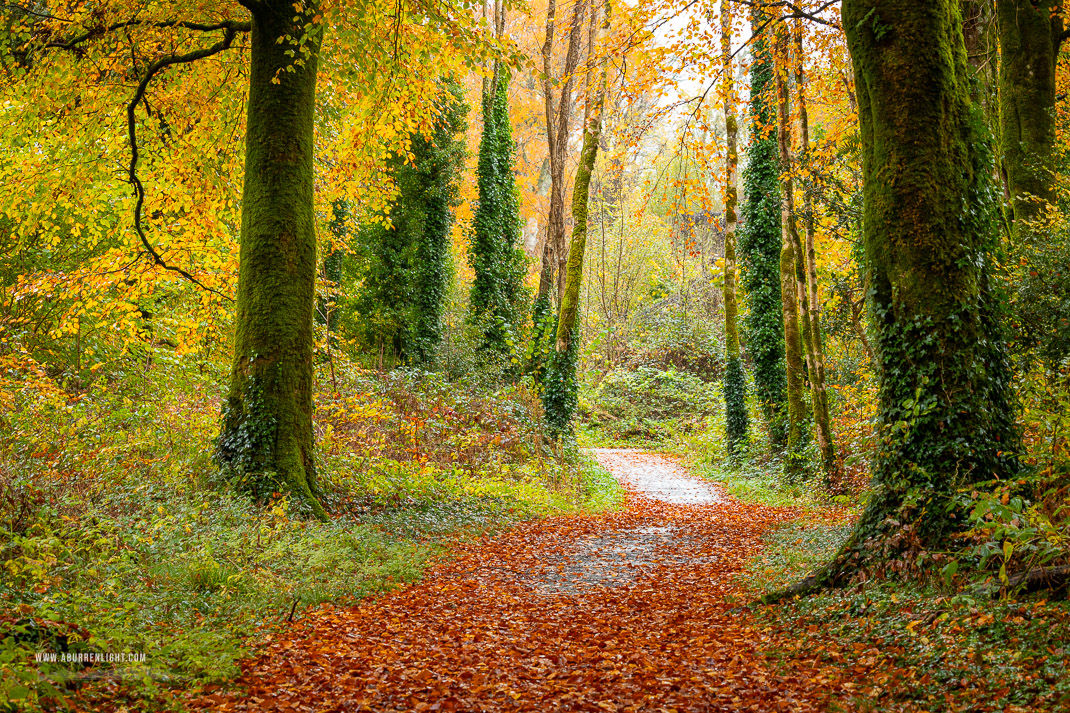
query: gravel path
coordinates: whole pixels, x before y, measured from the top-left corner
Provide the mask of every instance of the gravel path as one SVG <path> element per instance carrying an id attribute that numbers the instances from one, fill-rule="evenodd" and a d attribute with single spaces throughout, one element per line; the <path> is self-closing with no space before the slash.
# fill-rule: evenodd
<path id="1" fill-rule="evenodd" d="M 665 456 L 636 449 L 621 449 L 600 448 L 592 450 L 599 463 L 625 484 L 642 496 L 665 503 L 681 505 L 705 505 L 721 502 L 725 499 L 715 486 L 687 474 L 686 470 L 676 461 Z"/>
<path id="2" fill-rule="evenodd" d="M 542 595 L 581 593 L 592 587 L 622 587 L 632 583 L 656 566 L 708 563 L 714 558 L 695 554 L 702 549 L 694 534 L 683 528 L 671 526 L 649 526 L 606 532 L 578 538 L 564 547 L 547 554 L 544 569 L 514 573 L 517 578 Z M 673 505 L 702 506 L 723 502 L 724 498 L 713 485 L 689 475 L 678 462 L 666 456 L 637 449 L 618 449 L 602 448 L 592 450 L 598 462 L 640 498 Z"/>

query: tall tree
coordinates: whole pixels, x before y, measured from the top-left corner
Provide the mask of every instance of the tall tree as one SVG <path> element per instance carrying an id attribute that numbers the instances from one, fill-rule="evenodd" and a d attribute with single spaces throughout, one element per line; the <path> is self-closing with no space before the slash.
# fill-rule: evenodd
<path id="1" fill-rule="evenodd" d="M 555 348 L 556 318 L 554 306 L 560 304 L 563 297 L 567 272 L 568 238 L 565 219 L 566 169 L 568 154 L 568 141 L 572 118 L 574 77 L 581 57 L 583 23 L 589 0 L 574 0 L 563 67 L 559 76 L 560 91 L 555 100 L 554 48 L 556 36 L 557 0 L 548 1 L 544 40 L 541 50 L 543 65 L 542 84 L 547 142 L 547 157 L 550 200 L 538 287 L 533 307 L 533 328 L 527 354 L 525 369 L 534 376 L 536 384 L 542 388 L 548 360 Z"/>
<path id="2" fill-rule="evenodd" d="M 729 454 L 736 455 L 745 444 L 748 428 L 748 418 L 745 401 L 745 383 L 738 328 L 738 319 L 736 245 L 738 190 L 738 126 L 735 112 L 736 102 L 731 44 L 734 28 L 729 0 L 722 0 L 721 7 L 723 94 L 723 109 L 726 125 L 725 196 L 724 203 L 725 225 L 724 268 L 724 297 L 726 366 L 723 383 L 726 418 L 726 431 Z"/>
<path id="3" fill-rule="evenodd" d="M 997 195 L 992 184 L 993 157 L 979 109 L 972 101 L 958 0 L 843 0 L 843 22 L 855 72 L 863 149 L 865 258 L 870 277 L 879 377 L 878 448 L 873 464 L 874 492 L 842 555 L 824 577 L 834 579 L 845 563 L 884 558 L 906 550 L 931 551 L 947 548 L 950 536 L 965 525 L 964 513 L 956 513 L 956 493 L 973 482 L 1017 475 L 1020 444 L 1009 386 L 1010 372 L 994 295 L 988 277 L 996 234 Z"/>
<path id="4" fill-rule="evenodd" d="M 1056 64 L 1061 46 L 1067 36 L 1061 14 L 1062 2 L 1058 0 L 996 0 L 998 31 L 1001 51 L 1000 92 L 1001 102 L 1002 170 L 1011 201 L 1009 210 L 1019 232 L 1023 225 L 1041 216 L 1046 206 L 1054 202 Z"/>
<path id="5" fill-rule="evenodd" d="M 801 255 L 805 273 L 805 288 L 801 297 L 800 311 L 807 314 L 809 336 L 807 347 L 814 433 L 820 453 L 827 486 L 837 488 L 838 472 L 826 388 L 824 348 L 821 325 L 821 304 L 817 276 L 815 239 L 816 235 L 813 201 L 810 190 L 804 190 L 802 214 L 806 242 Z M 809 123 L 807 107 L 803 24 L 800 18 L 794 26 L 794 55 L 796 102 L 799 142 L 798 165 L 809 166 Z"/>
<path id="6" fill-rule="evenodd" d="M 566 432 L 570 427 L 576 404 L 576 371 L 579 343 L 577 332 L 577 321 L 588 227 L 590 188 L 601 135 L 602 119 L 607 83 L 608 62 L 606 58 L 601 59 L 602 66 L 598 87 L 591 91 L 590 78 L 601 43 L 598 38 L 608 32 L 610 21 L 610 0 L 605 0 L 605 6 L 601 14 L 596 7 L 591 13 L 588 49 L 587 96 L 584 115 L 583 141 L 574 184 L 571 209 L 574 225 L 568 258 L 566 288 L 563 294 L 556 332 L 555 349 L 549 369 L 550 374 L 543 391 L 543 401 L 550 430 L 558 434 Z M 603 17 L 600 28 L 597 19 L 600 13 Z"/>
<path id="7" fill-rule="evenodd" d="M 748 306 L 744 323 L 747 348 L 753 365 L 756 392 L 765 416 L 772 446 L 782 449 L 786 442 L 786 392 L 785 353 L 780 279 L 781 223 L 778 149 L 775 132 L 777 126 L 773 59 L 767 37 L 761 33 L 767 16 L 764 11 L 756 10 L 752 15 L 752 26 L 756 34 L 753 43 L 753 61 L 751 66 L 750 139 L 744 171 L 744 201 L 741 213 L 742 221 L 738 244 L 741 267 L 741 280 Z"/>
<path id="8" fill-rule="evenodd" d="M 787 391 L 787 428 L 785 472 L 791 478 L 802 473 L 803 459 L 802 448 L 807 440 L 808 406 L 806 402 L 803 348 L 804 337 L 809 338 L 808 330 L 802 328 L 808 324 L 808 312 L 801 313 L 800 287 L 805 288 L 800 239 L 795 218 L 794 195 L 788 79 L 789 58 L 787 29 L 780 23 L 776 32 L 777 143 L 780 173 L 781 233 L 780 274 Z"/>
<path id="9" fill-rule="evenodd" d="M 473 223 L 473 235 L 468 257 L 475 273 L 470 295 L 470 319 L 480 334 L 480 350 L 489 362 L 507 368 L 518 341 L 522 309 L 524 257 L 519 244 L 521 233 L 517 192 L 514 169 L 514 146 L 508 109 L 508 69 L 499 65 L 483 98 L 484 126 L 480 144 L 477 177 L 479 197 Z"/>
<path id="10" fill-rule="evenodd" d="M 458 201 L 460 175 L 466 152 L 462 134 L 465 129 L 467 109 L 460 84 L 452 79 L 442 82 L 439 113 L 430 136 L 418 134 L 411 138 L 411 156 L 395 155 L 388 163 L 399 193 L 390 206 L 389 224 L 374 222 L 360 231 L 354 246 L 356 273 L 349 278 L 360 284 L 352 303 L 347 305 L 342 319 L 363 339 L 365 345 L 381 353 L 389 352 L 395 362 L 424 367 L 433 366 L 442 337 L 442 321 L 447 289 L 451 276 L 451 236 L 454 219 L 453 210 Z"/>
<path id="11" fill-rule="evenodd" d="M 236 304 L 234 358 L 217 449 L 219 460 L 235 474 L 241 486 L 260 498 L 269 498 L 273 492 L 288 492 L 300 498 L 316 516 L 326 517 L 319 501 L 313 454 L 312 413 L 312 368 L 316 254 L 316 240 L 313 201 L 313 131 L 318 55 L 323 32 L 318 2 L 306 3 L 299 11 L 287 0 L 248 0 L 243 3 L 252 16 L 249 91 L 246 119 L 246 155 L 242 210 L 240 264 Z"/>
<path id="12" fill-rule="evenodd" d="M 563 66 L 559 75 L 554 70 L 554 49 L 556 30 L 557 0 L 548 0 L 544 42 L 541 49 L 543 64 L 542 77 L 550 175 L 550 200 L 546 239 L 543 252 L 538 297 L 548 297 L 559 305 L 564 293 L 567 272 L 568 238 L 565 220 L 566 170 L 568 154 L 568 139 L 572 121 L 574 80 L 581 57 L 583 27 L 589 0 L 573 0 L 571 17 Z M 555 76 L 560 86 L 556 101 L 554 92 Z"/>

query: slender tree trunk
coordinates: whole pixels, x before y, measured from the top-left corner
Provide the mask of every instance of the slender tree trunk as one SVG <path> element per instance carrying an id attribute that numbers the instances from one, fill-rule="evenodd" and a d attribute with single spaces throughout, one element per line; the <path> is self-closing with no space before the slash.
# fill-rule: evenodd
<path id="1" fill-rule="evenodd" d="M 804 254 L 806 279 L 802 311 L 808 312 L 810 369 L 809 374 L 815 438 L 820 451 L 827 486 L 833 489 L 838 485 L 839 475 L 831 425 L 825 379 L 825 357 L 820 318 L 821 306 L 817 277 L 815 241 L 815 222 L 811 192 L 803 190 L 803 219 L 805 234 Z M 809 165 L 809 132 L 804 61 L 803 28 L 801 19 L 795 26 L 795 63 L 796 107 L 800 142 L 799 165 Z"/>
<path id="2" fill-rule="evenodd" d="M 1011 215 L 1018 233 L 1024 224 L 1041 217 L 1046 207 L 1054 202 L 1056 63 L 1063 38 L 1063 22 L 1057 11 L 1062 4 L 1053 0 L 997 0 L 997 15 L 1002 58 L 1000 77 L 1001 99 L 1002 167 L 1011 203 Z"/>
<path id="3" fill-rule="evenodd" d="M 800 240 L 795 219 L 791 148 L 789 95 L 787 83 L 788 61 L 787 29 L 781 28 L 777 32 L 776 49 L 777 65 L 775 70 L 778 100 L 777 140 L 780 160 L 781 180 L 781 227 L 782 239 L 780 268 L 787 390 L 787 413 L 788 417 L 786 470 L 789 475 L 798 475 L 798 451 L 806 439 L 807 408 L 805 394 L 802 325 L 807 321 L 801 318 L 799 299 L 800 278 L 805 282 L 802 266 Z"/>
<path id="4" fill-rule="evenodd" d="M 738 129 L 735 107 L 736 101 L 731 50 L 733 27 L 730 0 L 722 0 L 721 7 L 723 94 L 723 108 L 726 124 L 725 196 L 724 286 L 723 291 L 726 344 L 726 366 L 723 384 L 723 391 L 726 413 L 726 432 L 729 455 L 736 455 L 747 440 L 748 418 L 745 401 L 745 382 L 740 350 L 738 326 L 736 243 L 738 192 Z"/>
<path id="5" fill-rule="evenodd" d="M 234 362 L 218 447 L 219 461 L 237 476 L 239 485 L 263 501 L 277 492 L 288 493 L 306 503 L 315 516 L 326 517 L 318 501 L 313 454 L 312 411 L 312 368 L 316 257 L 316 243 L 313 198 L 313 133 L 317 63 L 322 27 L 313 27 L 302 51 L 293 52 L 293 42 L 305 36 L 319 5 L 306 3 L 303 14 L 296 12 L 291 1 L 263 0 L 248 4 L 252 17 L 252 27 L 239 278 L 237 293 Z"/>
<path id="6" fill-rule="evenodd" d="M 556 342 L 556 350 L 559 355 L 569 350 L 576 324 L 588 227 L 589 199 L 591 181 L 600 141 L 604 100 L 606 91 L 608 62 L 603 62 L 599 84 L 594 97 L 588 99 L 584 120 L 583 142 L 573 190 L 571 210 L 574 225 L 567 263 L 566 284 L 561 303 Z M 593 31 L 589 52 L 592 57 L 597 50 Z M 609 24 L 608 2 L 605 11 L 604 26 Z M 592 25 L 595 25 L 595 12 L 592 12 Z"/>
<path id="7" fill-rule="evenodd" d="M 554 388 L 548 388 L 544 394 L 544 407 L 552 430 L 561 433 L 569 429 L 576 402 L 575 384 L 578 343 L 576 329 L 588 228 L 590 186 L 601 135 L 602 119 L 608 72 L 608 61 L 603 59 L 599 84 L 592 98 L 589 92 L 584 119 L 583 142 L 575 179 L 572 200 L 573 234 L 569 251 L 566 274 L 566 287 L 562 295 L 557 326 L 553 370 L 556 375 Z M 595 29 L 597 10 L 592 10 L 588 66 L 588 78 L 598 45 Z M 608 31 L 610 19 L 610 4 L 606 1 L 601 31 L 602 36 Z"/>
<path id="8" fill-rule="evenodd" d="M 976 481 L 1016 477 L 1020 444 L 1009 388 L 1010 372 L 996 303 L 989 286 L 990 252 L 995 246 L 997 207 L 992 188 L 992 157 L 977 107 L 972 102 L 958 0 L 843 0 L 843 23 L 855 70 L 863 151 L 865 256 L 870 279 L 880 385 L 878 450 L 874 463 L 874 493 L 848 547 L 848 553 L 864 561 L 913 547 L 934 551 L 947 547 L 951 534 L 967 525 L 963 514 L 952 520 L 958 490 Z"/>
<path id="9" fill-rule="evenodd" d="M 556 0 L 551 0 L 548 7 L 544 44 L 542 48 L 543 70 L 543 87 L 551 181 L 549 214 L 547 224 L 547 245 L 543 253 L 543 267 L 540 273 L 539 296 L 551 295 L 560 304 L 565 287 L 568 246 L 567 227 L 565 222 L 566 168 L 568 152 L 568 140 L 572 111 L 572 91 L 574 76 L 580 60 L 584 19 L 587 11 L 587 0 L 574 0 L 564 66 L 561 77 L 562 85 L 556 108 L 554 104 L 553 77 L 553 53 L 556 18 Z"/>

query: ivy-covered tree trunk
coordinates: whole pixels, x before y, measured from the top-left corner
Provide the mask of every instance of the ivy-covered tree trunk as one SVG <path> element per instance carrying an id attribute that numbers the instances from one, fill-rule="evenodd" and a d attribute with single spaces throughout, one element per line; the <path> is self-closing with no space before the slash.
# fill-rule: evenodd
<path id="1" fill-rule="evenodd" d="M 805 244 L 803 248 L 805 267 L 805 288 L 800 311 L 808 313 L 809 337 L 808 344 L 811 403 L 815 437 L 820 453 L 827 486 L 831 489 L 838 487 L 839 475 L 831 425 L 826 386 L 824 346 L 820 320 L 821 307 L 817 276 L 815 243 L 816 233 L 811 191 L 803 190 L 803 219 L 805 234 Z M 796 108 L 800 142 L 799 164 L 805 166 L 809 164 L 809 130 L 805 74 L 802 20 L 798 20 L 794 30 L 795 46 L 794 64 L 795 68 Z"/>
<path id="2" fill-rule="evenodd" d="M 469 257 L 474 273 L 470 296 L 470 319 L 480 334 L 480 349 L 487 362 L 507 371 L 517 342 L 522 303 L 524 266 L 522 253 L 519 248 L 520 228 L 518 201 L 515 183 L 513 145 L 507 99 L 508 71 L 498 66 L 490 86 L 483 98 L 484 131 L 480 143 L 477 176 L 479 198 L 474 218 L 474 232 Z"/>
<path id="3" fill-rule="evenodd" d="M 576 331 L 587 236 L 590 186 L 601 135 L 603 106 L 606 91 L 608 62 L 603 61 L 600 80 L 594 96 L 588 99 L 584 120 L 583 142 L 574 183 L 571 210 L 574 223 L 567 264 L 565 289 L 562 297 L 557 326 L 555 349 L 543 393 L 543 401 L 548 425 L 552 433 L 561 434 L 569 431 L 576 404 L 576 366 L 579 342 Z M 605 32 L 610 24 L 609 5 L 607 1 L 601 31 Z M 598 44 L 592 26 L 589 56 L 593 57 Z M 598 12 L 593 10 L 590 23 L 594 26 Z"/>
<path id="4" fill-rule="evenodd" d="M 400 183 L 411 186 L 410 195 L 399 196 L 399 208 L 411 214 L 413 224 L 412 245 L 407 274 L 396 276 L 409 285 L 411 299 L 409 324 L 405 334 L 404 357 L 408 363 L 427 368 L 434 365 L 443 336 L 443 318 L 451 274 L 451 243 L 455 207 L 458 203 L 460 177 L 466 152 L 463 136 L 466 126 L 467 107 L 462 88 L 456 80 L 448 79 L 442 82 L 441 114 L 430 137 L 415 137 L 413 141 L 414 166 L 398 166 L 399 171 L 412 174 L 411 178 Z"/>
<path id="5" fill-rule="evenodd" d="M 736 102 L 731 51 L 731 40 L 733 33 L 732 15 L 729 0 L 722 0 L 721 9 L 723 94 L 723 108 L 726 124 L 725 194 L 724 202 L 725 232 L 723 300 L 724 298 L 726 366 L 723 383 L 723 393 L 725 405 L 727 446 L 730 455 L 737 455 L 746 442 L 748 426 L 748 418 L 745 401 L 745 381 L 740 349 L 738 320 L 736 245 L 738 190 L 738 126 L 735 111 Z"/>
<path id="6" fill-rule="evenodd" d="M 323 27 L 311 24 L 319 9 L 315 3 L 305 5 L 300 13 L 286 0 L 245 2 L 252 15 L 249 91 L 234 352 L 230 389 L 216 450 L 221 464 L 236 477 L 238 486 L 264 501 L 277 492 L 292 495 L 318 517 L 326 517 L 317 499 L 312 430 L 313 329 L 316 265 L 316 242 L 313 197 L 313 137 L 317 60 Z"/>
<path id="7" fill-rule="evenodd" d="M 777 121 L 774 105 L 773 62 L 766 35 L 758 34 L 752 44 L 754 59 L 751 66 L 750 141 L 747 151 L 748 160 L 744 172 L 744 201 L 741 213 L 742 221 L 738 244 L 741 269 L 741 280 L 748 306 L 744 322 L 747 351 L 753 364 L 756 393 L 764 411 L 773 448 L 783 448 L 786 442 L 786 397 L 785 356 L 780 277 L 781 228 L 779 164 L 775 133 Z M 766 15 L 756 11 L 752 16 L 752 26 L 757 33 Z"/>
<path id="8" fill-rule="evenodd" d="M 1054 200 L 1056 63 L 1064 36 L 1063 22 L 1058 12 L 1063 4 L 1055 0 L 996 0 L 1001 57 L 1000 88 L 1001 103 L 1002 167 L 1011 201 L 1011 214 L 1019 232 L 1023 223 L 1037 219 Z"/>
<path id="9" fill-rule="evenodd" d="M 791 147 L 789 96 L 787 82 L 788 61 L 787 32 L 783 27 L 777 31 L 776 49 L 777 53 L 776 84 L 778 101 L 777 122 L 777 141 L 780 165 L 781 231 L 780 275 L 787 390 L 787 430 L 785 472 L 790 477 L 796 477 L 802 473 L 802 449 L 807 439 L 806 425 L 808 414 L 805 393 L 805 380 L 803 356 L 803 339 L 804 335 L 802 327 L 809 318 L 800 315 L 800 288 L 805 286 L 800 241 L 795 218 Z"/>
<path id="10" fill-rule="evenodd" d="M 997 196 L 992 180 L 992 154 L 979 109 L 972 103 L 958 0 L 843 0 L 843 22 L 855 72 L 863 153 L 865 258 L 870 277 L 879 379 L 878 448 L 873 464 L 874 492 L 840 563 L 881 559 L 908 551 L 913 564 L 919 554 L 948 548 L 950 536 L 965 526 L 963 514 L 954 504 L 958 490 L 978 481 L 1011 478 L 1018 473 L 1019 438 L 1015 428 L 1005 345 L 988 276 L 996 234 Z"/>

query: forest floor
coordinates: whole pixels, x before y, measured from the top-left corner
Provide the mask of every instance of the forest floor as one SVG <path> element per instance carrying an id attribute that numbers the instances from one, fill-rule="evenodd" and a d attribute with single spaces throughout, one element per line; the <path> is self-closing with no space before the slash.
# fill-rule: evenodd
<path id="1" fill-rule="evenodd" d="M 259 711 L 499 711 L 503 710 L 664 711 L 817 711 L 844 686 L 833 669 L 805 656 L 795 656 L 789 667 L 765 653 L 773 649 L 769 629 L 758 626 L 744 604 L 752 598 L 739 575 L 762 548 L 764 534 L 800 516 L 799 510 L 738 502 L 712 484 L 689 475 L 673 459 L 637 450 L 596 450 L 597 459 L 629 490 L 625 507 L 610 513 L 556 517 L 522 524 L 504 534 L 460 544 L 458 555 L 429 570 L 417 585 L 345 608 L 327 606 L 314 611 L 244 664 L 236 686 L 209 691 L 191 704 L 194 708 Z"/>

